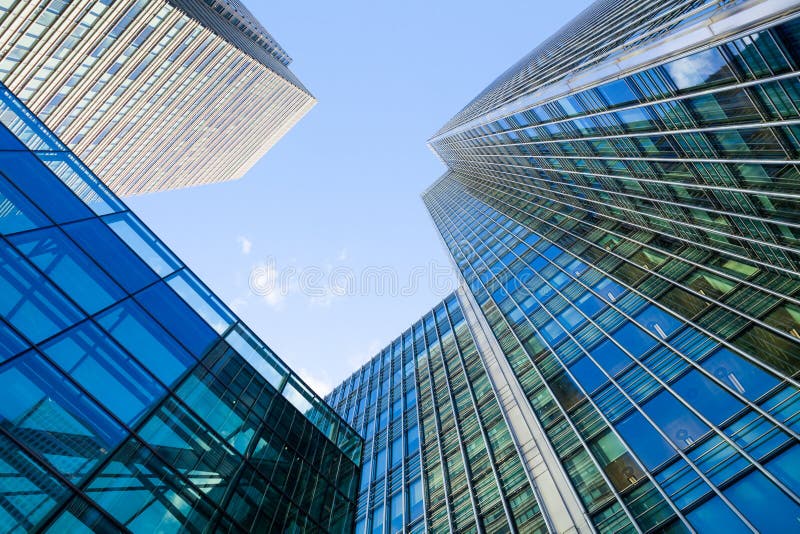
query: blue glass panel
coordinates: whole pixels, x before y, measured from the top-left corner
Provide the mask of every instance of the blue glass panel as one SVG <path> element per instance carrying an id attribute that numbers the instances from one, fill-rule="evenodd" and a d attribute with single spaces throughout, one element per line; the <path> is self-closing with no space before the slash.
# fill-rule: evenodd
<path id="1" fill-rule="evenodd" d="M 555 320 L 551 320 L 538 330 L 541 335 L 551 346 L 563 338 L 566 334 L 565 332 Z"/>
<path id="2" fill-rule="evenodd" d="M 766 464 L 766 468 L 770 472 L 784 484 L 798 495 L 800 495 L 800 445 L 796 444 Z"/>
<path id="3" fill-rule="evenodd" d="M 747 533 L 752 532 L 719 497 L 714 497 L 686 515 L 687 519 L 697 532 L 725 532 L 726 534 Z"/>
<path id="4" fill-rule="evenodd" d="M 156 281 L 158 278 L 153 271 L 124 244 L 107 226 L 97 219 L 93 219 L 66 225 L 62 227 L 73 240 L 82 248 L 124 288 L 130 292 L 134 292 Z"/>
<path id="5" fill-rule="evenodd" d="M 128 212 L 106 216 L 103 219 L 115 233 L 133 249 L 139 257 L 145 261 L 159 276 L 164 277 L 181 267 L 180 263 L 164 245 L 139 221 Z"/>
<path id="6" fill-rule="evenodd" d="M 750 400 L 755 400 L 778 384 L 778 380 L 774 377 L 756 366 L 726 349 L 722 348 L 702 362 L 702 366 L 716 377 L 730 386 L 746 398 Z"/>
<path id="7" fill-rule="evenodd" d="M 734 484 L 723 492 L 731 501 L 759 531 L 779 533 L 788 532 L 796 532 L 800 521 L 800 506 L 782 492 L 760 472 L 754 471 L 738 482 Z"/>
<path id="8" fill-rule="evenodd" d="M 588 316 L 592 317 L 607 305 L 590 293 L 587 293 L 576 301 L 576 306 Z"/>
<path id="9" fill-rule="evenodd" d="M 136 294 L 134 298 L 152 315 L 176 338 L 197 357 L 202 357 L 206 352 L 218 339 L 217 334 L 165 283 L 160 282 Z"/>
<path id="10" fill-rule="evenodd" d="M 208 528 L 214 509 L 201 497 L 199 493 L 181 479 L 160 459 L 138 442 L 131 440 L 123 445 L 120 450 L 87 487 L 87 491 L 99 505 L 133 532 L 141 533 L 190 531 L 200 532 Z"/>
<path id="11" fill-rule="evenodd" d="M 27 337 L 34 342 L 38 342 L 73 324 L 83 317 L 80 313 L 49 281 L 36 271 L 15 251 L 4 241 L 0 241 L 0 271 L 4 273 L 0 280 L 0 315 Z"/>
<path id="12" fill-rule="evenodd" d="M 3 504 L 0 508 L 0 526 L 4 532 L 27 532 L 35 531 L 38 524 L 60 503 L 68 498 L 69 492 L 62 482 L 48 472 L 17 445 L 0 433 L 0 500 Z"/>
<path id="13" fill-rule="evenodd" d="M 641 356 L 657 344 L 657 341 L 651 336 L 646 333 L 633 323 L 628 323 L 611 335 L 622 347 L 635 356 Z"/>
<path id="14" fill-rule="evenodd" d="M 556 316 L 557 318 L 564 328 L 570 331 L 586 320 L 584 316 L 579 313 L 574 307 L 568 307 Z"/>
<path id="15" fill-rule="evenodd" d="M 679 90 L 705 86 L 716 81 L 726 80 L 735 81 L 725 60 L 717 48 L 712 48 L 668 63 L 663 67 Z"/>
<path id="16" fill-rule="evenodd" d="M 554 259 L 562 253 L 562 249 L 555 245 L 552 245 L 544 251 L 543 256 L 544 256 L 550 259 Z"/>
<path id="17" fill-rule="evenodd" d="M 592 393 L 609 380 L 606 377 L 597 366 L 588 357 L 583 356 L 569 367 L 575 378 L 588 393 Z"/>
<path id="18" fill-rule="evenodd" d="M 167 282 L 173 290 L 185 300 L 217 333 L 222 334 L 232 325 L 235 320 L 231 313 L 225 307 L 193 274 L 184 269 L 169 278 Z"/>
<path id="19" fill-rule="evenodd" d="M 52 223 L 46 216 L 21 194 L 19 190 L 8 181 L 4 176 L 0 173 L 0 234 L 10 234 L 43 226 L 51 225 Z"/>
<path id="20" fill-rule="evenodd" d="M 86 311 L 91 314 L 100 310 L 123 298 L 126 294 L 103 271 L 58 228 L 52 227 L 9 237 L 10 241 L 30 260 Z"/>
<path id="21" fill-rule="evenodd" d="M 169 386 L 178 378 L 191 366 L 197 362 L 175 340 L 131 299 L 127 299 L 97 317 L 97 322 L 102 326 L 147 369 Z"/>
<path id="22" fill-rule="evenodd" d="M 3 401 L 0 405 L 0 424 L 44 458 L 58 471 L 75 483 L 79 483 L 97 462 L 104 460 L 106 456 L 124 437 L 124 431 L 62 375 L 32 351 L 5 364 L 0 370 L 0 389 L 3 393 Z"/>
<path id="23" fill-rule="evenodd" d="M 85 322 L 66 332 L 44 346 L 42 350 L 67 374 L 101 402 L 111 412 L 128 424 L 133 425 L 159 399 L 165 394 L 165 390 L 130 357 L 116 345 L 96 326 L 89 322 Z"/>
<path id="24" fill-rule="evenodd" d="M 631 103 L 637 100 L 635 96 L 628 86 L 625 80 L 618 80 L 598 86 L 597 89 L 604 98 L 609 106 L 617 106 Z"/>
<path id="25" fill-rule="evenodd" d="M 743 408 L 743 404 L 738 401 L 698 371 L 692 370 L 672 385 L 673 390 L 684 399 L 710 421 L 714 424 L 721 423 Z"/>
<path id="26" fill-rule="evenodd" d="M 68 533 L 73 534 L 82 534 L 99 533 L 110 534 L 115 532 L 119 532 L 119 529 L 93 506 L 89 505 L 85 500 L 75 497 L 51 524 L 47 528 L 46 532 L 56 534 Z"/>
<path id="27" fill-rule="evenodd" d="M 288 369 L 279 361 L 271 350 L 244 326 L 240 324 L 226 336 L 225 340 L 271 384 L 278 390 L 288 373 Z"/>
<path id="28" fill-rule="evenodd" d="M 0 363 L 9 358 L 19 353 L 28 348 L 28 344 L 26 343 L 15 334 L 5 321 L 0 318 Z"/>
<path id="29" fill-rule="evenodd" d="M 67 222 L 89 217 L 94 214 L 38 159 L 32 154 L 28 152 L 0 152 L 0 169 L 8 179 L 27 194 L 36 205 L 54 220 L 58 222 Z"/>
<path id="30" fill-rule="evenodd" d="M 642 405 L 644 411 L 679 448 L 685 449 L 710 430 L 699 418 L 692 413 L 673 396 L 668 391 L 663 391 Z"/>
<path id="31" fill-rule="evenodd" d="M 634 318 L 637 322 L 649 330 L 659 338 L 665 339 L 684 323 L 670 314 L 653 305 L 649 305 L 637 314 Z"/>
<path id="32" fill-rule="evenodd" d="M 626 290 L 623 286 L 615 282 L 609 278 L 604 278 L 593 286 L 593 289 L 602 297 L 611 302 L 615 302 L 622 294 Z"/>
<path id="33" fill-rule="evenodd" d="M 106 187 L 71 153 L 63 152 L 39 152 L 35 154 L 42 160 L 55 175 L 98 215 L 102 215 L 125 210 L 124 205 L 110 193 Z"/>
<path id="34" fill-rule="evenodd" d="M 15 150 L 26 150 L 25 145 L 14 135 L 4 126 L 0 124 L 0 151 Z"/>
<path id="35" fill-rule="evenodd" d="M 631 358 L 624 353 L 613 341 L 609 339 L 595 347 L 590 353 L 595 360 L 602 367 L 613 377 L 632 362 Z"/>
<path id="36" fill-rule="evenodd" d="M 623 439 L 638 457 L 648 470 L 652 470 L 674 456 L 676 452 L 670 445 L 644 417 L 640 412 L 634 412 L 614 426 Z"/>
<path id="37" fill-rule="evenodd" d="M 423 511 L 423 491 L 421 479 L 416 479 L 411 481 L 408 487 L 407 497 L 408 507 L 408 515 L 412 520 L 422 515 Z"/>

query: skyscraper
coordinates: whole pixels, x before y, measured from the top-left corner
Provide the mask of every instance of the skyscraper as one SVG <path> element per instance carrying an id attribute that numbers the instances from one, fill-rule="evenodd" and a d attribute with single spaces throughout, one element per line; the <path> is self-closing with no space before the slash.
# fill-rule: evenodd
<path id="1" fill-rule="evenodd" d="M 433 136 L 429 144 L 449 169 L 422 196 L 463 282 L 456 296 L 471 338 L 510 436 L 541 520 L 524 528 L 508 520 L 502 530 L 633 532 L 780 532 L 796 530 L 800 516 L 800 219 L 800 130 L 800 3 L 779 1 L 693 2 L 598 1 L 497 79 Z M 430 372 L 429 325 L 438 344 L 441 312 L 434 311 L 369 365 L 335 391 L 330 400 L 361 430 L 362 419 L 349 413 L 354 400 L 383 385 L 398 345 L 415 347 L 418 420 L 431 413 L 435 424 L 420 427 L 426 528 L 432 531 L 496 531 L 503 522 L 484 512 L 475 496 L 469 456 L 494 450 L 487 440 L 464 440 L 458 423 L 485 380 L 468 376 L 453 387 L 458 351 L 442 349 L 440 372 Z M 394 531 L 393 512 L 371 516 L 391 504 L 397 487 L 376 475 L 359 498 L 358 517 L 366 532 Z M 366 427 L 365 463 L 395 437 L 371 436 Z M 426 444 L 448 442 L 447 452 L 426 454 Z M 410 341 L 419 329 L 427 333 L 419 351 Z M 454 311 L 451 297 L 435 309 Z M 380 420 L 384 404 L 365 417 Z M 423 403 L 421 393 L 426 387 L 436 392 Z M 508 490 L 501 483 L 495 496 L 501 500 Z"/>
<path id="2" fill-rule="evenodd" d="M 0 5 L 0 79 L 119 196 L 165 190 L 239 178 L 313 106 L 316 100 L 289 70 L 290 57 L 239 1 L 235 0 L 1 0 Z"/>
<path id="3" fill-rule="evenodd" d="M 362 439 L 192 274 L 42 123 L 0 83 L 0 504 L 0 529 L 4 532 L 179 532 L 348 532 L 353 525 Z"/>

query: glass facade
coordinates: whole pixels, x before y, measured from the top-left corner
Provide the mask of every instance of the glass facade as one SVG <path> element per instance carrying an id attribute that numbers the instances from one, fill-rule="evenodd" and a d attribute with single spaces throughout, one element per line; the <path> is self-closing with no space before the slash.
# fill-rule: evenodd
<path id="1" fill-rule="evenodd" d="M 464 281 L 464 293 L 502 353 L 502 363 L 530 406 L 530 419 L 541 428 L 593 529 L 601 532 L 642 531 L 796 531 L 800 515 L 800 391 L 800 268 L 797 119 L 800 108 L 800 22 L 796 6 L 769 5 L 759 12 L 752 2 L 672 2 L 599 2 L 498 79 L 429 141 L 449 169 L 424 195 L 425 203 Z M 607 35 L 614 27 L 634 23 L 627 31 Z"/>
<path id="2" fill-rule="evenodd" d="M 315 99 L 288 68 L 291 58 L 238 0 L 0 0 L 0 80 L 58 135 L 118 196 L 165 190 L 239 178 L 314 105 Z"/>
<path id="3" fill-rule="evenodd" d="M 362 440 L 180 262 L 12 93 L 0 84 L 0 474 L 0 529 L 4 532 L 38 531 L 229 532 L 347 532 L 353 528 Z"/>
<path id="4" fill-rule="evenodd" d="M 365 438 L 356 527 L 356 534 L 392 532 L 548 532 L 532 483 L 525 471 L 457 297 L 453 293 L 332 392 L 327 399 Z"/>

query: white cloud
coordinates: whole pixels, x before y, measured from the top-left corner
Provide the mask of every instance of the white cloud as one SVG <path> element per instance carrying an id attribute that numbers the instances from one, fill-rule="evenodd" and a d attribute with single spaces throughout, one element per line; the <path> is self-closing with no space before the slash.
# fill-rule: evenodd
<path id="1" fill-rule="evenodd" d="M 329 381 L 327 373 L 323 372 L 324 377 L 313 376 L 306 368 L 299 368 L 298 374 L 306 383 L 313 390 L 320 396 L 323 397 L 329 393 L 333 388 Z"/>
<path id="2" fill-rule="evenodd" d="M 249 255 L 252 249 L 253 244 L 251 240 L 244 236 L 237 236 L 237 243 L 240 245 L 241 253 L 245 255 Z"/>
<path id="3" fill-rule="evenodd" d="M 339 252 L 337 256 L 337 261 L 343 262 L 347 260 L 349 256 L 347 248 L 342 248 Z"/>

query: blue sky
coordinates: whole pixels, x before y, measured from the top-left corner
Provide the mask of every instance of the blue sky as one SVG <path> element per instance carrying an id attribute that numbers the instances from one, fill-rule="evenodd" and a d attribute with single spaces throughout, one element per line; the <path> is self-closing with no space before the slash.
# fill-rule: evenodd
<path id="1" fill-rule="evenodd" d="M 344 379 L 437 303 L 454 287 L 455 277 L 446 271 L 450 263 L 419 196 L 445 169 L 425 145 L 428 138 L 492 80 L 585 7 L 589 1 L 414 1 L 272 2 L 249 0 L 247 6 L 294 59 L 291 68 L 320 101 L 242 180 L 127 199 L 129 205 L 258 334 L 321 395 Z"/>

